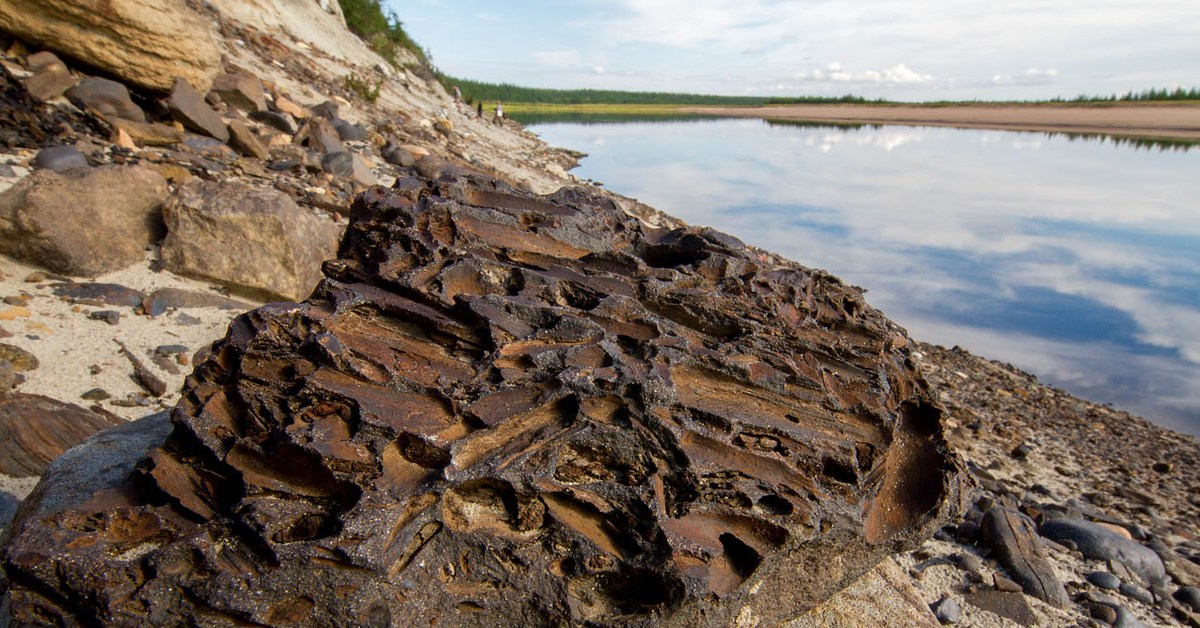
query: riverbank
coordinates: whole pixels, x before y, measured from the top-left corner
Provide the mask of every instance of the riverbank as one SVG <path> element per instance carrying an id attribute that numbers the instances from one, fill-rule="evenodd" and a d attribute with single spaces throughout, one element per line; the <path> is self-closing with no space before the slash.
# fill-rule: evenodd
<path id="1" fill-rule="evenodd" d="M 1131 138 L 1200 141 L 1200 103 L 1001 104 L 982 103 L 977 104 L 927 105 L 789 105 L 754 107 L 679 107 L 678 112 L 685 114 L 761 118 L 767 120 L 778 120 L 854 124 L 883 124 L 1022 131 L 1097 134 Z"/>

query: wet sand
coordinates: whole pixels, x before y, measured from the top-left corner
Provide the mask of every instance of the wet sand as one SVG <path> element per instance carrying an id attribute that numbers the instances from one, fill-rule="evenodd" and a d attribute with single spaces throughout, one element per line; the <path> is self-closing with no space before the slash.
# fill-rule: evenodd
<path id="1" fill-rule="evenodd" d="M 688 113 L 838 124 L 887 124 L 917 126 L 938 126 L 979 129 L 1096 134 L 1149 139 L 1200 141 L 1200 104 L 1148 103 L 1103 103 L 1086 105 L 1064 104 L 895 105 L 781 105 L 742 108 L 728 107 L 686 107 L 681 110 Z"/>

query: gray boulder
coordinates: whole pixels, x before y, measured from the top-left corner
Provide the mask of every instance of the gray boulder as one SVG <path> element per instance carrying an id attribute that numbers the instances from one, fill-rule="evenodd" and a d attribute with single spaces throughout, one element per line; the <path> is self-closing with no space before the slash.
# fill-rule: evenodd
<path id="1" fill-rule="evenodd" d="M 89 77 L 83 79 L 66 93 L 67 98 L 74 104 L 82 109 L 96 111 L 103 115 L 140 122 L 146 122 L 145 115 L 141 108 L 134 104 L 125 85 L 116 81 L 95 77 Z"/>
<path id="2" fill-rule="evenodd" d="M 163 211 L 168 233 L 162 248 L 163 261 L 169 270 L 182 274 L 201 277 L 243 290 L 289 300 L 298 300 L 306 297 L 321 278 L 320 266 L 323 261 L 335 257 L 341 228 L 331 220 L 300 207 L 287 195 L 272 188 L 262 188 L 236 182 L 207 182 L 195 181 L 183 186 L 168 202 Z"/>
<path id="3" fill-rule="evenodd" d="M 153 447 L 161 445 L 171 431 L 169 412 L 163 411 L 143 418 L 114 426 L 95 433 L 68 450 L 48 465 L 38 485 L 22 504 L 17 513 L 17 524 L 11 532 L 18 532 L 21 518 L 33 518 L 58 512 L 83 503 L 100 491 L 119 488 L 128 480 L 136 464 Z"/>
<path id="4" fill-rule="evenodd" d="M 1093 560 L 1114 560 L 1122 563 L 1147 583 L 1159 582 L 1166 578 L 1166 572 L 1161 559 L 1154 551 L 1093 522 L 1076 519 L 1057 519 L 1041 524 L 1040 535 L 1055 541 L 1072 541 L 1086 558 Z"/>
<path id="5" fill-rule="evenodd" d="M 0 252 L 59 273 L 80 276 L 90 276 L 118 270 L 143 260 L 145 248 L 161 230 L 158 212 L 168 195 L 167 181 L 153 170 L 140 166 L 108 166 L 99 168 L 58 173 L 48 170 L 37 171 L 0 195 Z"/>

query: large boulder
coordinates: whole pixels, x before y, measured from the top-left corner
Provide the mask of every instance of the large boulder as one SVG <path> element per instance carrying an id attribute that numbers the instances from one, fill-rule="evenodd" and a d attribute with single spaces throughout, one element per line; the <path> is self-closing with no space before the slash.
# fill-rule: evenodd
<path id="1" fill-rule="evenodd" d="M 184 0 L 0 0 L 0 29 L 20 38 L 114 75 L 132 85 L 163 92 L 171 90 L 176 77 L 182 77 L 206 93 L 220 68 L 220 53 L 212 34 L 212 26 L 190 8 Z"/>
<path id="2" fill-rule="evenodd" d="M 88 469 L 48 474 L 42 484 L 107 487 L 48 507 L 56 491 L 39 489 L 19 514 L 2 555 L 13 623 L 71 623 L 75 617 L 102 617 L 117 624 L 398 625 L 777 625 L 813 607 L 893 553 L 919 543 L 962 507 L 961 462 L 947 452 L 932 394 L 902 348 L 903 331 L 864 303 L 861 292 L 826 274 L 763 254 L 711 229 L 652 229 L 602 197 L 577 189 L 537 198 L 485 179 L 407 180 L 391 190 L 373 188 L 358 199 L 338 260 L 325 264 L 326 279 L 305 303 L 275 303 L 239 317 L 191 376 L 173 414 L 174 432 L 118 484 L 91 481 Z"/>
<path id="3" fill-rule="evenodd" d="M 166 205 L 163 212 L 168 232 L 162 247 L 163 261 L 168 269 L 181 274 L 201 277 L 250 292 L 264 293 L 269 297 L 298 300 L 308 295 L 321 278 L 320 266 L 323 261 L 335 257 L 341 228 L 330 219 L 301 208 L 287 195 L 277 190 L 236 182 L 211 182 L 193 181 L 179 189 Z"/>
<path id="4" fill-rule="evenodd" d="M 169 192 L 166 180 L 153 170 L 140 166 L 108 166 L 94 169 L 77 169 L 60 172 L 40 169 L 0 195 L 0 252 L 60 273 L 78 276 L 92 276 L 121 269 L 143 260 L 146 246 L 161 234 L 161 220 L 159 211 Z"/>

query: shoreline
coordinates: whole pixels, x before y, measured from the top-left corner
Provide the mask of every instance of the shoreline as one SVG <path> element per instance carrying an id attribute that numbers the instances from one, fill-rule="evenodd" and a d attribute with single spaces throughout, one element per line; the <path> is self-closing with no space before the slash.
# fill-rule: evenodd
<path id="1" fill-rule="evenodd" d="M 1093 105 L 1049 104 L 905 105 L 777 105 L 758 107 L 679 107 L 680 113 L 758 118 L 767 120 L 944 127 L 1056 133 L 1096 134 L 1143 139 L 1200 141 L 1200 104 L 1146 103 L 1106 103 Z"/>

